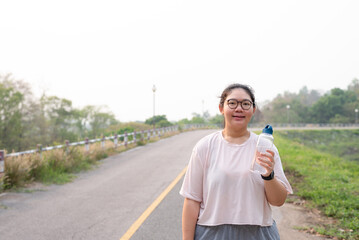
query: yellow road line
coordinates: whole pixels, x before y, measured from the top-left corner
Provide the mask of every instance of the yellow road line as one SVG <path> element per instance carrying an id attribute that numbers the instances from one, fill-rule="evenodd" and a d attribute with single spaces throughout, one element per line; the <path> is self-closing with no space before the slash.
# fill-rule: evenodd
<path id="1" fill-rule="evenodd" d="M 129 240 L 142 224 L 167 195 L 179 181 L 183 176 L 186 172 L 187 168 L 186 166 L 181 172 L 173 181 L 157 198 L 142 214 L 132 225 L 127 231 L 120 239 L 121 240 Z"/>

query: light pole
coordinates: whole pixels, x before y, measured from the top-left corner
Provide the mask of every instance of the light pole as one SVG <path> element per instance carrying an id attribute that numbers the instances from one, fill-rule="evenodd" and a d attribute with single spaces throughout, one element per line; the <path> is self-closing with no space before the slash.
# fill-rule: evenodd
<path id="1" fill-rule="evenodd" d="M 290 105 L 286 105 L 287 113 L 287 119 L 288 125 L 290 121 L 289 120 L 289 113 Z"/>
<path id="2" fill-rule="evenodd" d="M 204 100 L 202 100 L 202 117 L 204 117 Z"/>
<path id="3" fill-rule="evenodd" d="M 355 124 L 357 124 L 358 120 L 358 112 L 359 110 L 357 109 L 355 109 Z"/>
<path id="4" fill-rule="evenodd" d="M 155 127 L 155 94 L 156 90 L 157 90 L 155 85 L 154 84 L 152 88 L 153 94 L 153 127 Z"/>

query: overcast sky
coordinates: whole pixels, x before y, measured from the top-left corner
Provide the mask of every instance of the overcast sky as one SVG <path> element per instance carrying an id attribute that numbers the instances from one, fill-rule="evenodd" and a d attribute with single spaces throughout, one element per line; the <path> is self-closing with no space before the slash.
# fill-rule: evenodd
<path id="1" fill-rule="evenodd" d="M 201 113 L 207 109 L 212 116 L 218 113 L 218 97 L 228 84 L 238 82 L 251 85 L 254 89 L 259 102 L 273 99 L 278 93 L 297 92 L 304 86 L 325 92 L 335 87 L 346 89 L 353 79 L 359 77 L 359 1 L 353 0 L 270 1 L 266 0 L 254 1 L 173 1 L 169 0 L 117 1 L 66 1 L 9 1 L 0 1 L 0 74 L 12 73 L 14 78 L 30 83 L 34 92 L 39 96 L 42 92 L 71 100 L 76 108 L 88 105 L 106 105 L 122 122 L 148 119 L 153 113 L 153 98 L 152 85 L 157 85 L 155 114 L 165 114 L 170 121 L 191 117 L 193 112 Z"/>

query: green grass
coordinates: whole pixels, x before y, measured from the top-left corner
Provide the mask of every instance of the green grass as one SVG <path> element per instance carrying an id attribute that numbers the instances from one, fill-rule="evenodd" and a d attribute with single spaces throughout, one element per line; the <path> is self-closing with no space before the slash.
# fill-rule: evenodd
<path id="1" fill-rule="evenodd" d="M 67 173 L 60 170 L 56 170 L 52 168 L 46 168 L 44 172 L 42 173 L 40 178 L 36 180 L 40 181 L 45 184 L 64 184 L 72 181 L 75 177 L 73 174 Z"/>
<path id="2" fill-rule="evenodd" d="M 286 138 L 300 143 L 306 146 L 314 148 L 317 150 L 335 155 L 347 160 L 354 161 L 359 161 L 359 128 L 354 130 L 312 130 L 290 131 L 279 131 L 280 135 Z"/>
<path id="3" fill-rule="evenodd" d="M 343 131 L 278 131 L 275 135 L 275 143 L 279 150 L 284 167 L 289 176 L 291 184 L 295 189 L 295 194 L 307 200 L 309 207 L 317 208 L 323 212 L 326 216 L 337 219 L 337 224 L 317 227 L 316 231 L 322 234 L 337 237 L 340 239 L 359 239 L 359 169 L 358 152 L 353 152 L 349 149 L 356 149 L 359 142 L 358 130 L 349 131 L 344 129 Z M 340 150 L 333 146 L 337 144 L 341 146 Z"/>

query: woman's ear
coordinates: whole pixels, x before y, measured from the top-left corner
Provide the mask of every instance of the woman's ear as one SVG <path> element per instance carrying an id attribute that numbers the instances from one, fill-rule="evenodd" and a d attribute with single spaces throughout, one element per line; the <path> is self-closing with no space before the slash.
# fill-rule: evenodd
<path id="1" fill-rule="evenodd" d="M 219 104 L 219 110 L 222 115 L 224 114 L 223 109 L 223 105 Z"/>

